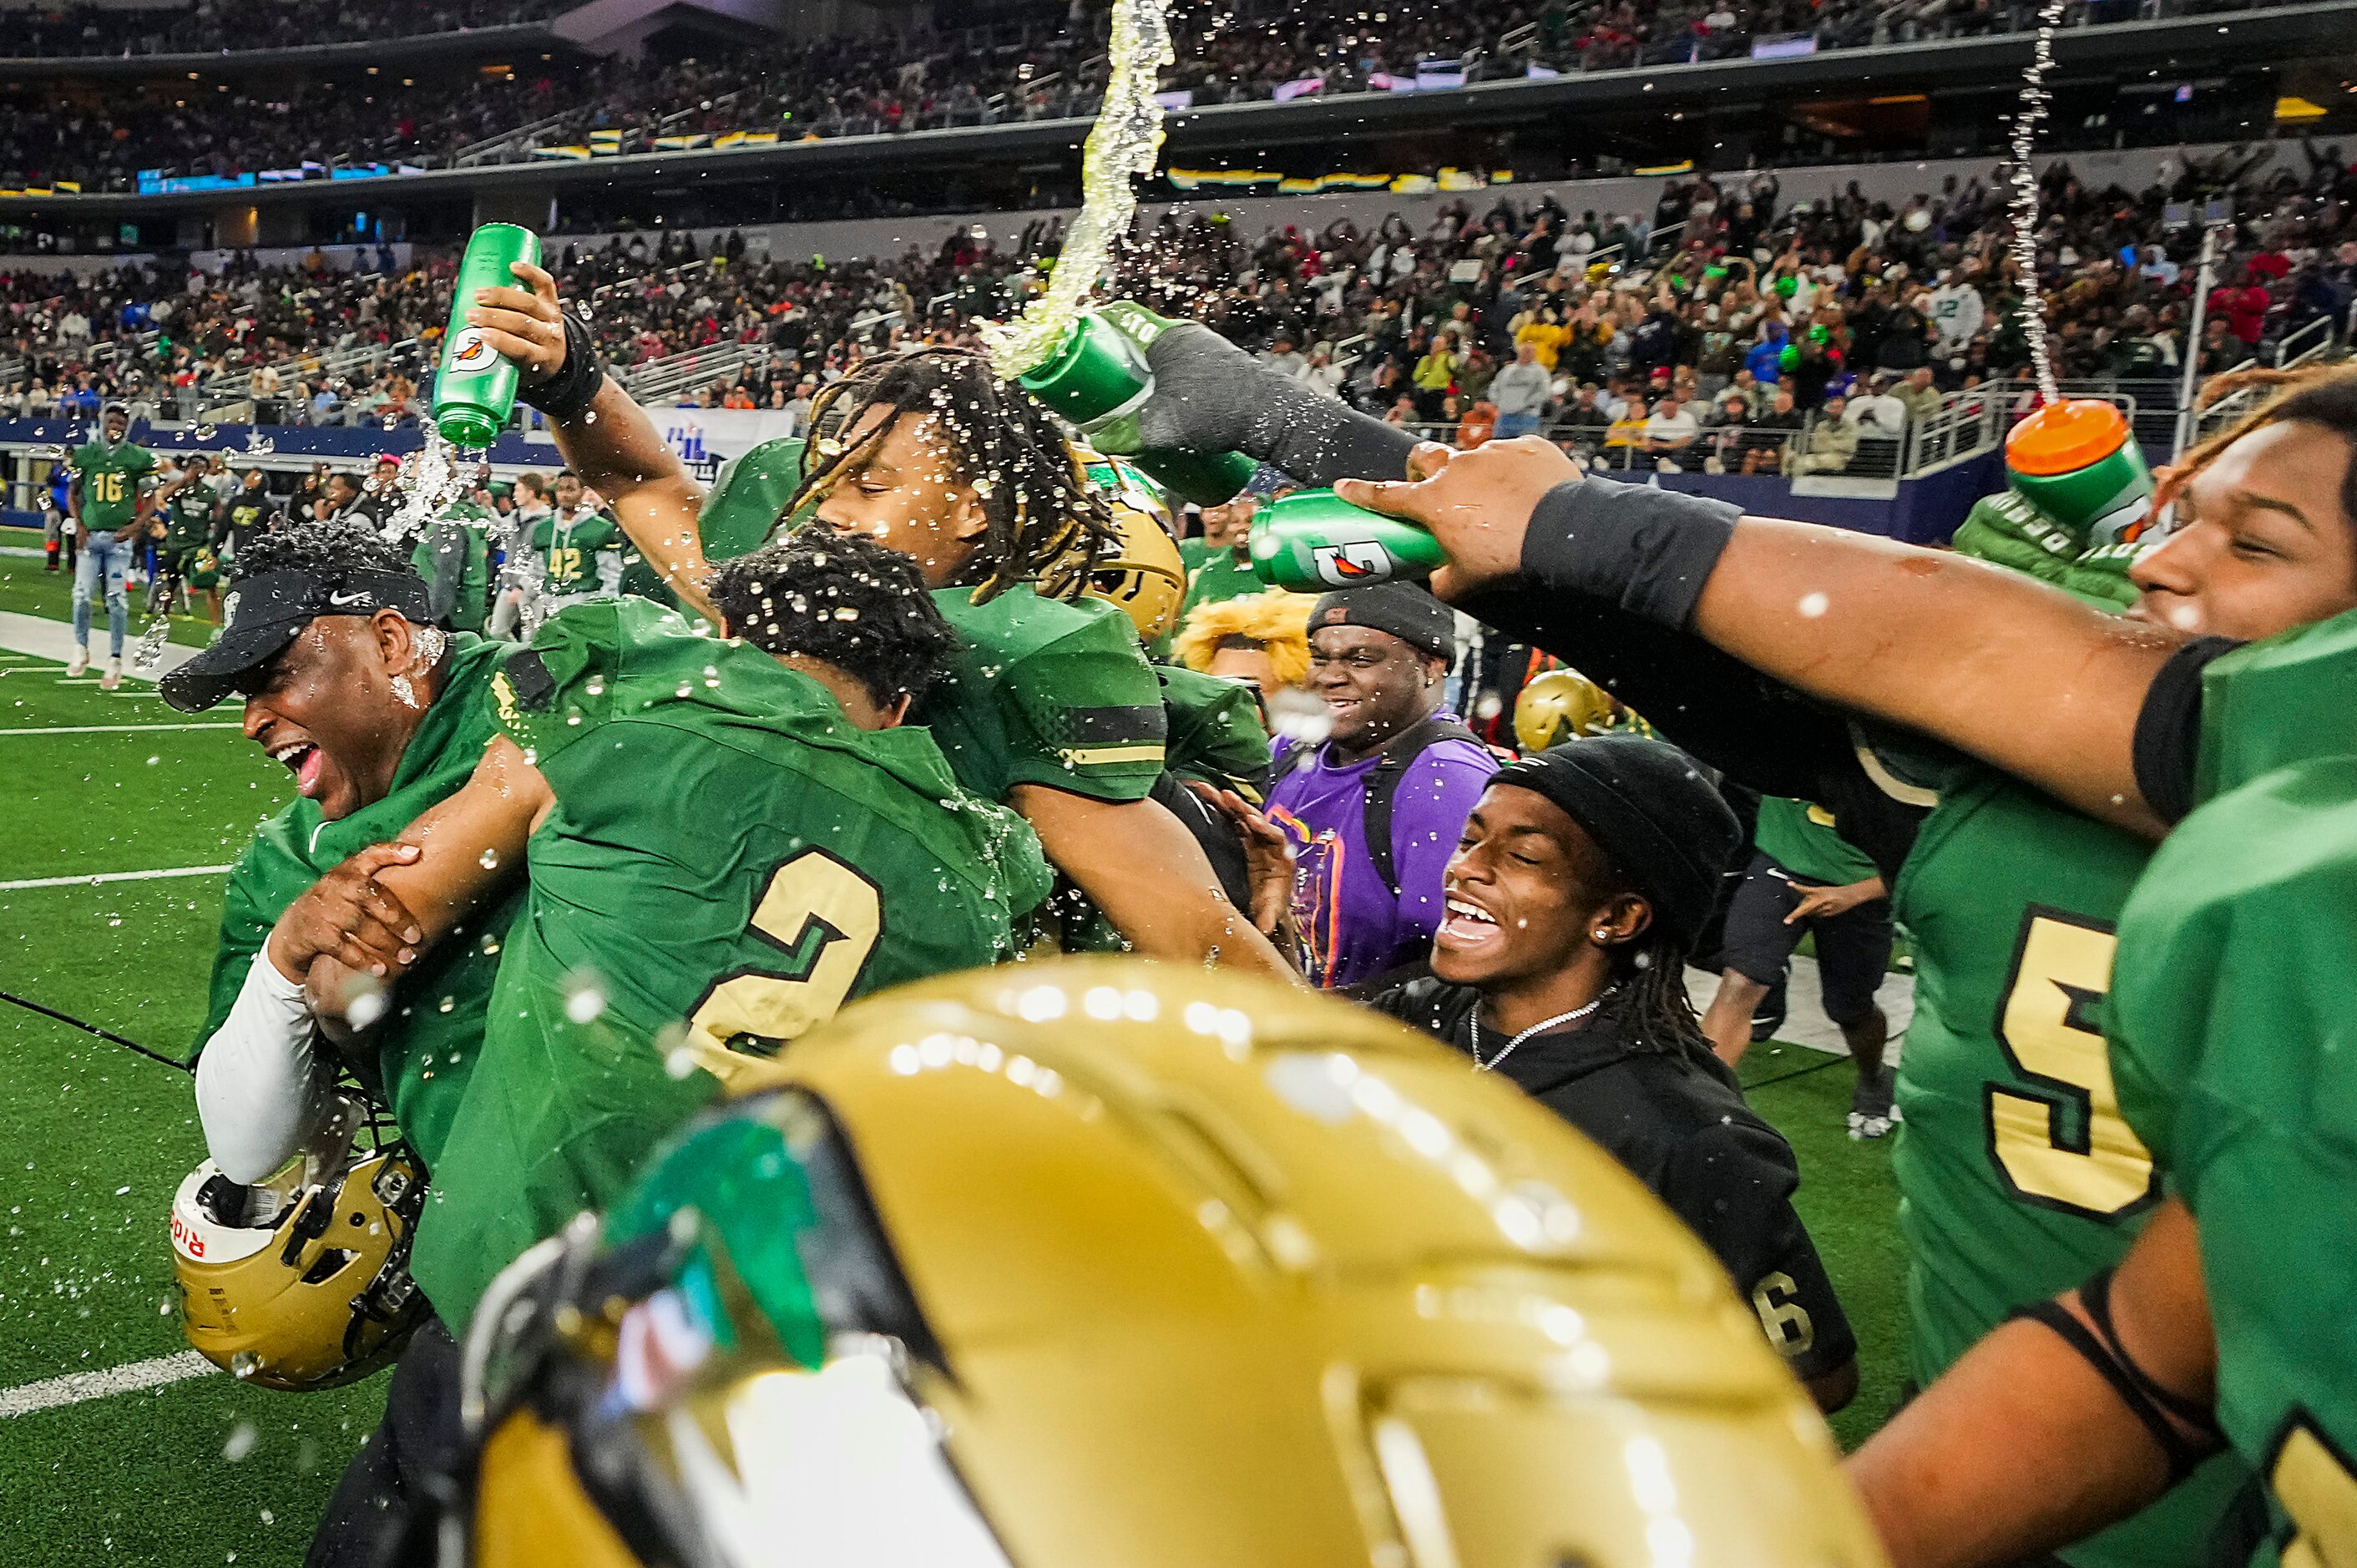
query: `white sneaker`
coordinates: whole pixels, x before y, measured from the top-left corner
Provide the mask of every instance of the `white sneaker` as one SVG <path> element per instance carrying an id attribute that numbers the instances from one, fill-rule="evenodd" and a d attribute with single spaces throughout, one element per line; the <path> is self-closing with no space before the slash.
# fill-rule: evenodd
<path id="1" fill-rule="evenodd" d="M 110 659 L 107 662 L 105 672 L 100 683 L 102 691 L 112 692 L 119 688 L 122 682 L 122 666 L 120 659 Z"/>
<path id="2" fill-rule="evenodd" d="M 90 656 L 87 646 L 77 648 L 68 662 L 66 671 L 68 678 L 80 677 L 87 671 L 90 664 Z"/>

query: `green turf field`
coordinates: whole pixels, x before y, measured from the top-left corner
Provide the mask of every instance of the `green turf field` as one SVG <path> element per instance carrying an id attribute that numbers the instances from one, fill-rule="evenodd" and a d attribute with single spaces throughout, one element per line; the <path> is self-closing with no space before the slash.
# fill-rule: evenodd
<path id="1" fill-rule="evenodd" d="M 0 926 L 12 935 L 0 960 L 0 989 L 28 996 L 176 1055 L 186 1055 L 201 1015 L 220 903 L 219 874 L 93 884 L 78 879 L 114 873 L 225 866 L 259 821 L 286 800 L 287 778 L 230 727 L 53 734 L 73 726 L 189 724 L 136 682 L 116 695 L 63 682 L 60 666 L 0 651 L 0 779 L 5 779 L 8 828 L 0 838 L 0 884 L 72 876 L 66 886 L 0 888 Z M 0 1190 L 7 1230 L 0 1268 L 0 1411 L 27 1383 L 138 1364 L 181 1352 L 167 1226 L 172 1191 L 204 1154 L 188 1078 L 61 1025 L 0 1005 L 0 1125 L 10 1133 Z M 297 1564 L 334 1477 L 377 1415 L 383 1379 L 329 1393 L 287 1396 L 211 1374 L 0 1419 L 0 1513 L 9 1564 L 35 1568 L 103 1563 Z M 1799 1200 L 1861 1340 L 1861 1398 L 1833 1424 L 1853 1444 L 1885 1416 L 1900 1379 L 1901 1286 L 1887 1144 L 1851 1143 L 1843 1131 L 1852 1080 L 1847 1064 L 1802 1048 L 1760 1046 L 1745 1061 L 1756 1104 L 1795 1144 L 1805 1181 Z M 64 618 L 66 585 L 20 558 L 0 557 L 0 608 Z M 234 709 L 193 721 L 233 725 Z"/>

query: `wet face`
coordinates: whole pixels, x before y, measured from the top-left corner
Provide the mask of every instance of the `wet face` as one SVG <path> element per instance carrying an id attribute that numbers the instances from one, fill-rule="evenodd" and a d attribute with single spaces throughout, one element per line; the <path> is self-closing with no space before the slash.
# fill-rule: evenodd
<path id="1" fill-rule="evenodd" d="M 242 725 L 246 736 L 292 772 L 299 794 L 317 802 L 325 820 L 335 821 L 383 799 L 428 699 L 412 628 L 401 616 L 388 609 L 371 617 L 326 616 L 314 619 L 281 654 L 255 672 L 242 688 L 246 696 Z M 415 705 L 395 693 L 394 677 L 410 672 Z"/>
<path id="2" fill-rule="evenodd" d="M 2327 427 L 2287 422 L 2262 427 L 2233 444 L 2177 493 L 2173 532 L 2135 565 L 2130 576 L 2143 593 L 2130 615 L 2190 634 L 2259 639 L 2357 607 L 2357 522 L 2343 510 L 2341 500 L 2352 456 L 2351 443 Z"/>
<path id="3" fill-rule="evenodd" d="M 855 451 L 831 478 L 814 516 L 837 532 L 866 534 L 918 562 L 929 585 L 939 586 L 954 581 L 974 553 L 987 523 L 977 492 L 957 471 L 955 451 L 935 415 L 900 414 L 887 407 L 867 410 L 844 432 L 843 438 Z M 889 420 L 880 440 L 866 440 Z"/>
<path id="4" fill-rule="evenodd" d="M 1482 794 L 1444 872 L 1445 918 L 1435 938 L 1430 964 L 1443 981 L 1492 991 L 1543 979 L 1566 968 L 1599 929 L 1631 934 L 1651 918 L 1643 900 L 1623 892 L 1609 857 L 1566 811 L 1534 789 L 1496 784 Z"/>
<path id="5" fill-rule="evenodd" d="M 1344 753 L 1368 753 L 1426 716 L 1437 707 L 1443 661 L 1429 658 L 1395 636 L 1366 627 L 1347 625 L 1321 628 L 1310 637 L 1309 691 L 1326 703 L 1333 724 L 1329 737 Z"/>

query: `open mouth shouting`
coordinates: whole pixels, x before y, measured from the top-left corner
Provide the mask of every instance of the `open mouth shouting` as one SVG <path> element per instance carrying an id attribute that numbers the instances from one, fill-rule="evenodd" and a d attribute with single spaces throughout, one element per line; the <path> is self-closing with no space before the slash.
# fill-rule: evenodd
<path id="1" fill-rule="evenodd" d="M 296 740 L 273 746 L 267 754 L 295 773 L 299 794 L 308 799 L 318 799 L 325 762 L 324 752 L 313 742 Z"/>

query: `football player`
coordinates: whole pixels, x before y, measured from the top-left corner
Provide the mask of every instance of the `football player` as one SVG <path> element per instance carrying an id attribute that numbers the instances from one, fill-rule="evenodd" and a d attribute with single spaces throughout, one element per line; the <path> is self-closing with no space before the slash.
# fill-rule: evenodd
<path id="1" fill-rule="evenodd" d="M 873 362 L 834 386 L 813 423 L 822 438 L 795 490 L 771 521 L 810 508 L 828 529 L 872 536 L 915 560 L 960 642 L 945 677 L 912 716 L 935 733 L 961 781 L 976 794 L 1008 804 L 1033 825 L 1055 866 L 1138 951 L 1190 961 L 1211 960 L 1289 976 L 1295 972 L 1228 898 L 1198 842 L 1151 794 L 1165 768 L 1167 725 L 1160 688 L 1126 618 L 1104 605 L 1062 603 L 1036 592 L 1032 580 L 1078 550 L 1094 555 L 1113 542 L 1105 503 L 1086 483 L 1060 432 L 1039 404 L 996 377 L 978 354 L 926 349 Z M 697 517 L 704 495 L 626 392 L 604 374 L 584 329 L 560 309 L 552 276 L 519 263 L 521 287 L 484 290 L 468 317 L 525 371 L 527 398 L 548 416 L 568 459 L 612 505 L 633 542 L 683 600 L 713 618 Z"/>
<path id="2" fill-rule="evenodd" d="M 67 666 L 68 677 L 79 678 L 88 670 L 91 600 L 102 592 L 108 616 L 110 653 L 101 684 L 107 690 L 118 689 L 129 611 L 124 580 L 153 500 L 148 481 L 158 465 L 154 453 L 128 439 L 130 419 L 127 404 L 110 401 L 102 410 L 96 437 L 72 452 L 67 461 L 72 477 L 68 488 L 68 515 L 81 540 L 70 601 L 75 650 Z"/>
<path id="3" fill-rule="evenodd" d="M 219 622 L 221 599 L 218 547 L 221 540 L 217 500 L 210 480 L 210 458 L 200 453 L 187 456 L 178 476 L 156 490 L 149 530 L 156 544 L 156 572 L 149 599 L 152 613 L 168 613 L 184 594 L 203 593 L 206 596 L 209 619 Z"/>
<path id="4" fill-rule="evenodd" d="M 356 995 L 343 957 L 358 942 L 388 974 L 433 951 L 470 911 L 523 879 L 525 906 L 505 942 L 485 1036 L 441 1144 L 411 1267 L 445 1322 L 462 1325 L 493 1273 L 584 1208 L 609 1202 L 654 1142 L 749 1059 L 769 1056 L 849 999 L 894 982 L 999 961 L 1028 940 L 1025 918 L 1049 887 L 1036 839 L 1017 818 L 960 789 L 930 734 L 900 722 L 953 644 L 908 560 L 866 541 L 815 537 L 757 551 L 711 581 L 713 599 L 745 639 L 712 638 L 653 603 L 631 597 L 567 607 L 491 678 L 488 698 L 498 728 L 468 782 L 403 832 L 404 854 L 372 875 L 404 924 L 363 918 L 312 945 L 302 933 L 351 908 L 329 891 L 317 911 L 301 899 L 280 922 L 279 948 L 293 963 L 327 961 L 309 979 L 316 1010 L 349 1016 Z"/>
<path id="5" fill-rule="evenodd" d="M 2166 820 L 2184 811 L 2206 664 L 2239 638 L 2262 637 L 2357 605 L 2357 532 L 2343 498 L 2357 424 L 2357 374 L 2344 370 L 2294 376 L 2283 394 L 2181 464 L 2163 486 L 2179 526 L 2135 568 L 2143 598 L 2132 618 L 2107 617 L 2004 571 L 1838 531 L 1750 517 L 1712 502 L 1585 480 L 1544 442 L 1493 443 L 1475 464 L 1428 447 L 1414 455 L 1415 485 L 1339 485 L 1349 498 L 1431 526 L 1455 562 L 1434 584 L 1474 615 L 1574 661 L 1662 723 L 1664 733 L 1753 788 L 1823 803 L 1897 886 L 1900 914 L 1917 938 L 1918 998 L 1898 1086 L 1909 1130 L 1896 1158 L 1910 1250 L 1910 1341 L 1916 1376 L 1932 1378 L 2004 1316 L 2118 1262 L 2161 1196 L 2151 1152 L 2120 1115 L 2098 1024 L 2119 910 Z M 2073 1563 L 2196 1563 L 2239 1477 L 2222 1460 L 2134 1522 L 2070 1552 Z M 1851 720 L 1794 693 L 1913 727 L 1973 753 L 1986 768 L 1922 746 L 1862 746 Z M 1354 448 L 1363 472 L 1376 466 L 1371 435 Z"/>

